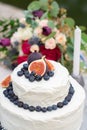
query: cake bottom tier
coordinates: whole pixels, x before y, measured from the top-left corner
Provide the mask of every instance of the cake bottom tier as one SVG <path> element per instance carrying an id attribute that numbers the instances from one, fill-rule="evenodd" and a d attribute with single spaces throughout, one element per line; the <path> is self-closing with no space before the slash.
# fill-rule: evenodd
<path id="1" fill-rule="evenodd" d="M 0 91 L 0 120 L 3 127 L 7 130 L 79 130 L 82 122 L 83 116 L 83 112 L 84 104 L 85 94 L 83 89 L 75 80 L 70 77 L 70 81 L 72 84 L 74 88 L 75 92 L 73 96 L 71 102 L 70 100 L 69 104 L 60 109 L 55 110 L 55 111 L 43 113 L 41 112 L 31 112 L 27 110 L 25 110 L 21 108 L 19 108 L 12 103 L 6 98 L 5 98 L 3 94 L 3 90 L 1 88 Z"/>

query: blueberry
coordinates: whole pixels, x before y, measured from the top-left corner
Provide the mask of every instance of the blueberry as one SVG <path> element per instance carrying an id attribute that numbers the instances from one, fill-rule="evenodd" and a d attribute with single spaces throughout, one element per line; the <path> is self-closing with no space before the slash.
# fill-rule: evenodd
<path id="1" fill-rule="evenodd" d="M 18 105 L 18 102 L 20 101 L 16 100 L 13 102 L 15 105 Z"/>
<path id="2" fill-rule="evenodd" d="M 68 94 L 65 99 L 69 102 L 71 101 L 72 95 L 73 94 Z"/>
<path id="3" fill-rule="evenodd" d="M 23 107 L 23 102 L 19 101 L 18 103 L 18 107 Z"/>
<path id="4" fill-rule="evenodd" d="M 27 104 L 23 104 L 23 108 L 25 109 L 29 109 L 29 105 Z"/>
<path id="5" fill-rule="evenodd" d="M 43 76 L 38 75 L 37 74 L 35 78 L 37 82 L 38 81 L 41 81 L 42 77 Z"/>
<path id="6" fill-rule="evenodd" d="M 14 101 L 18 100 L 18 96 L 14 95 L 13 97 Z"/>
<path id="7" fill-rule="evenodd" d="M 27 64 L 23 64 L 23 68 L 26 69 L 28 69 L 28 64 L 26 63 Z"/>
<path id="8" fill-rule="evenodd" d="M 23 73 L 24 74 L 26 70 L 23 68 L 21 68 L 21 70 Z"/>
<path id="9" fill-rule="evenodd" d="M 6 89 L 8 91 L 12 90 L 13 92 L 13 88 L 11 86 Z"/>
<path id="10" fill-rule="evenodd" d="M 57 105 L 52 105 L 52 109 L 55 110 L 58 108 Z"/>
<path id="11" fill-rule="evenodd" d="M 30 74 L 29 76 L 29 73 L 25 72 L 27 73 L 24 74 L 26 78 L 29 78 Z"/>
<path id="12" fill-rule="evenodd" d="M 48 71 L 47 73 L 51 78 L 54 74 L 54 72 L 52 71 Z"/>
<path id="13" fill-rule="evenodd" d="M 38 112 L 42 111 L 41 110 L 41 107 L 40 106 L 36 106 L 35 110 Z"/>
<path id="14" fill-rule="evenodd" d="M 47 108 L 45 107 L 44 106 L 41 110 L 43 111 L 41 112 L 45 112 L 43 113 L 47 112 Z"/>
<path id="15" fill-rule="evenodd" d="M 29 81 L 31 82 L 35 81 L 35 76 L 31 75 L 30 77 L 29 75 Z"/>
<path id="16" fill-rule="evenodd" d="M 60 108 L 64 107 L 63 106 L 63 104 L 64 103 L 61 102 L 57 103 L 57 107 Z"/>
<path id="17" fill-rule="evenodd" d="M 9 101 L 14 102 L 14 99 L 12 98 L 9 99 L 11 100 Z"/>
<path id="18" fill-rule="evenodd" d="M 11 90 L 10 89 L 8 93 L 10 96 L 14 96 L 14 92 Z"/>
<path id="19" fill-rule="evenodd" d="M 29 106 L 29 110 L 33 112 L 34 110 L 35 112 L 35 107 L 33 106 Z"/>
<path id="20" fill-rule="evenodd" d="M 31 77 L 32 75 L 35 76 L 36 74 L 33 70 L 30 74 Z"/>
<path id="21" fill-rule="evenodd" d="M 13 98 L 9 95 L 6 97 L 9 99 Z"/>
<path id="22" fill-rule="evenodd" d="M 9 85 L 9 87 L 12 87 L 12 82 L 10 82 Z"/>
<path id="23" fill-rule="evenodd" d="M 47 81 L 48 79 L 49 81 L 49 77 L 47 73 L 46 73 L 43 78 L 45 78 L 43 79 Z"/>
<path id="24" fill-rule="evenodd" d="M 18 71 L 17 74 L 19 76 L 23 76 L 23 71 Z"/>
<path id="25" fill-rule="evenodd" d="M 3 93 L 5 96 L 6 97 L 8 97 L 8 91 L 6 90 L 4 90 Z"/>
<path id="26" fill-rule="evenodd" d="M 48 106 L 47 109 L 48 111 L 52 111 L 52 106 Z"/>
<path id="27" fill-rule="evenodd" d="M 73 94 L 72 95 L 74 94 L 74 89 L 71 85 L 69 89 L 69 94 Z"/>
<path id="28" fill-rule="evenodd" d="M 68 103 L 69 102 L 65 99 L 63 102 L 63 105 L 67 105 Z"/>

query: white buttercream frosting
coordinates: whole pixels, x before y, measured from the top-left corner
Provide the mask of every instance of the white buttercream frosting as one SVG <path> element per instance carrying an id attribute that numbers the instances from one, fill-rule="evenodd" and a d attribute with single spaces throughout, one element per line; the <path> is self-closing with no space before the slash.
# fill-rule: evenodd
<path id="1" fill-rule="evenodd" d="M 3 126 L 8 130 L 79 130 L 80 127 L 82 122 L 83 109 L 84 105 L 85 94 L 83 89 L 75 80 L 70 77 L 70 81 L 72 84 L 74 88 L 75 92 L 73 96 L 71 102 L 70 100 L 69 104 L 60 109 L 58 109 L 55 111 L 43 113 L 41 112 L 31 112 L 27 110 L 25 110 L 21 108 L 19 108 L 12 103 L 5 97 L 4 97 L 3 93 L 3 89 L 1 87 L 0 90 L 0 121 L 1 121 Z"/>
<path id="2" fill-rule="evenodd" d="M 28 103 L 26 104 L 37 106 L 35 105 L 46 106 L 55 104 L 60 101 L 61 101 L 67 96 L 69 89 L 70 84 L 69 79 L 69 74 L 66 68 L 61 65 L 61 64 L 54 61 L 50 61 L 54 66 L 55 70 L 54 71 L 54 76 L 52 77 L 47 81 L 46 82 L 43 78 L 40 82 L 34 81 L 35 82 L 30 82 L 29 80 L 24 77 L 26 76 L 19 77 L 17 74 L 18 71 L 22 68 L 24 63 L 27 63 L 25 62 L 23 63 L 18 66 L 13 72 L 11 76 L 13 85 L 13 88 L 16 95 L 18 95 L 19 99 L 25 103 Z"/>

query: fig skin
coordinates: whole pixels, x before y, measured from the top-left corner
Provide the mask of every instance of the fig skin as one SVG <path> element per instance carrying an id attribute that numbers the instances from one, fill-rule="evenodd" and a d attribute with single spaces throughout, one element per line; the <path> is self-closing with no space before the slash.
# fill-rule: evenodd
<path id="1" fill-rule="evenodd" d="M 32 62 L 36 60 L 38 60 L 42 58 L 42 54 L 38 52 L 34 52 L 30 54 L 27 61 L 28 63 L 28 65 Z"/>

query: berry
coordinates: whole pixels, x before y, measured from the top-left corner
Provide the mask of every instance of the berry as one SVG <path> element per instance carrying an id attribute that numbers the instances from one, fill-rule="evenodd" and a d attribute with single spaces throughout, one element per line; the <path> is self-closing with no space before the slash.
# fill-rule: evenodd
<path id="1" fill-rule="evenodd" d="M 27 104 L 23 104 L 23 108 L 25 109 L 29 109 L 29 105 Z"/>
<path id="2" fill-rule="evenodd" d="M 47 81 L 48 79 L 49 81 L 49 77 L 47 73 L 46 73 L 43 78 L 45 78 L 43 79 Z"/>
<path id="3" fill-rule="evenodd" d="M 36 106 L 35 110 L 38 112 L 42 111 L 41 110 L 41 107 L 40 106 Z"/>
<path id="4" fill-rule="evenodd" d="M 52 71 L 48 71 L 47 73 L 51 78 L 54 74 L 54 72 Z"/>
<path id="5" fill-rule="evenodd" d="M 37 80 L 35 81 L 41 81 L 42 77 L 40 75 L 36 75 L 35 79 Z"/>
<path id="6" fill-rule="evenodd" d="M 69 102 L 71 101 L 72 95 L 73 94 L 68 94 L 68 97 L 67 95 L 65 99 Z"/>
<path id="7" fill-rule="evenodd" d="M 44 106 L 41 110 L 43 111 L 41 112 L 47 112 L 47 108 L 45 107 Z"/>
<path id="8" fill-rule="evenodd" d="M 19 101 L 18 103 L 18 107 L 23 107 L 23 102 Z"/>
<path id="9" fill-rule="evenodd" d="M 29 75 L 29 81 L 31 82 L 35 81 L 35 76 L 31 75 L 30 77 Z"/>
<path id="10" fill-rule="evenodd" d="M 74 87 L 73 89 L 72 84 L 69 89 L 69 94 L 72 94 L 73 96 L 74 92 Z"/>
<path id="11" fill-rule="evenodd" d="M 55 110 L 58 108 L 57 105 L 52 105 L 52 109 Z"/>
<path id="12" fill-rule="evenodd" d="M 27 64 L 23 64 L 23 68 L 26 69 L 28 69 L 28 64 L 26 63 Z"/>
<path id="13" fill-rule="evenodd" d="M 30 76 L 28 72 L 27 72 L 24 74 L 26 78 L 30 78 L 28 77 Z"/>
<path id="14" fill-rule="evenodd" d="M 57 103 L 57 107 L 60 108 L 64 107 L 63 106 L 63 104 L 64 103 L 61 102 Z"/>
<path id="15" fill-rule="evenodd" d="M 35 112 L 35 107 L 33 106 L 29 106 L 29 110 L 33 112 L 34 110 Z"/>
<path id="16" fill-rule="evenodd" d="M 65 99 L 63 102 L 63 105 L 67 105 L 68 103 L 69 102 Z"/>
<path id="17" fill-rule="evenodd" d="M 23 76 L 23 71 L 18 71 L 17 74 L 19 76 Z"/>
<path id="18" fill-rule="evenodd" d="M 14 101 L 17 100 L 18 100 L 18 96 L 14 95 L 13 97 Z"/>
<path id="19" fill-rule="evenodd" d="M 17 100 L 13 102 L 15 105 L 19 105 L 18 104 L 19 101 Z"/>
<path id="20" fill-rule="evenodd" d="M 6 90 L 4 90 L 3 93 L 5 96 L 6 97 L 8 97 L 8 91 Z"/>
<path id="21" fill-rule="evenodd" d="M 14 96 L 14 92 L 11 90 L 9 90 L 8 93 L 10 96 Z"/>
<path id="22" fill-rule="evenodd" d="M 48 106 L 47 109 L 48 111 L 52 111 L 52 106 Z"/>
<path id="23" fill-rule="evenodd" d="M 35 74 L 36 74 L 33 70 L 30 74 L 31 77 L 32 75 L 35 76 Z"/>

